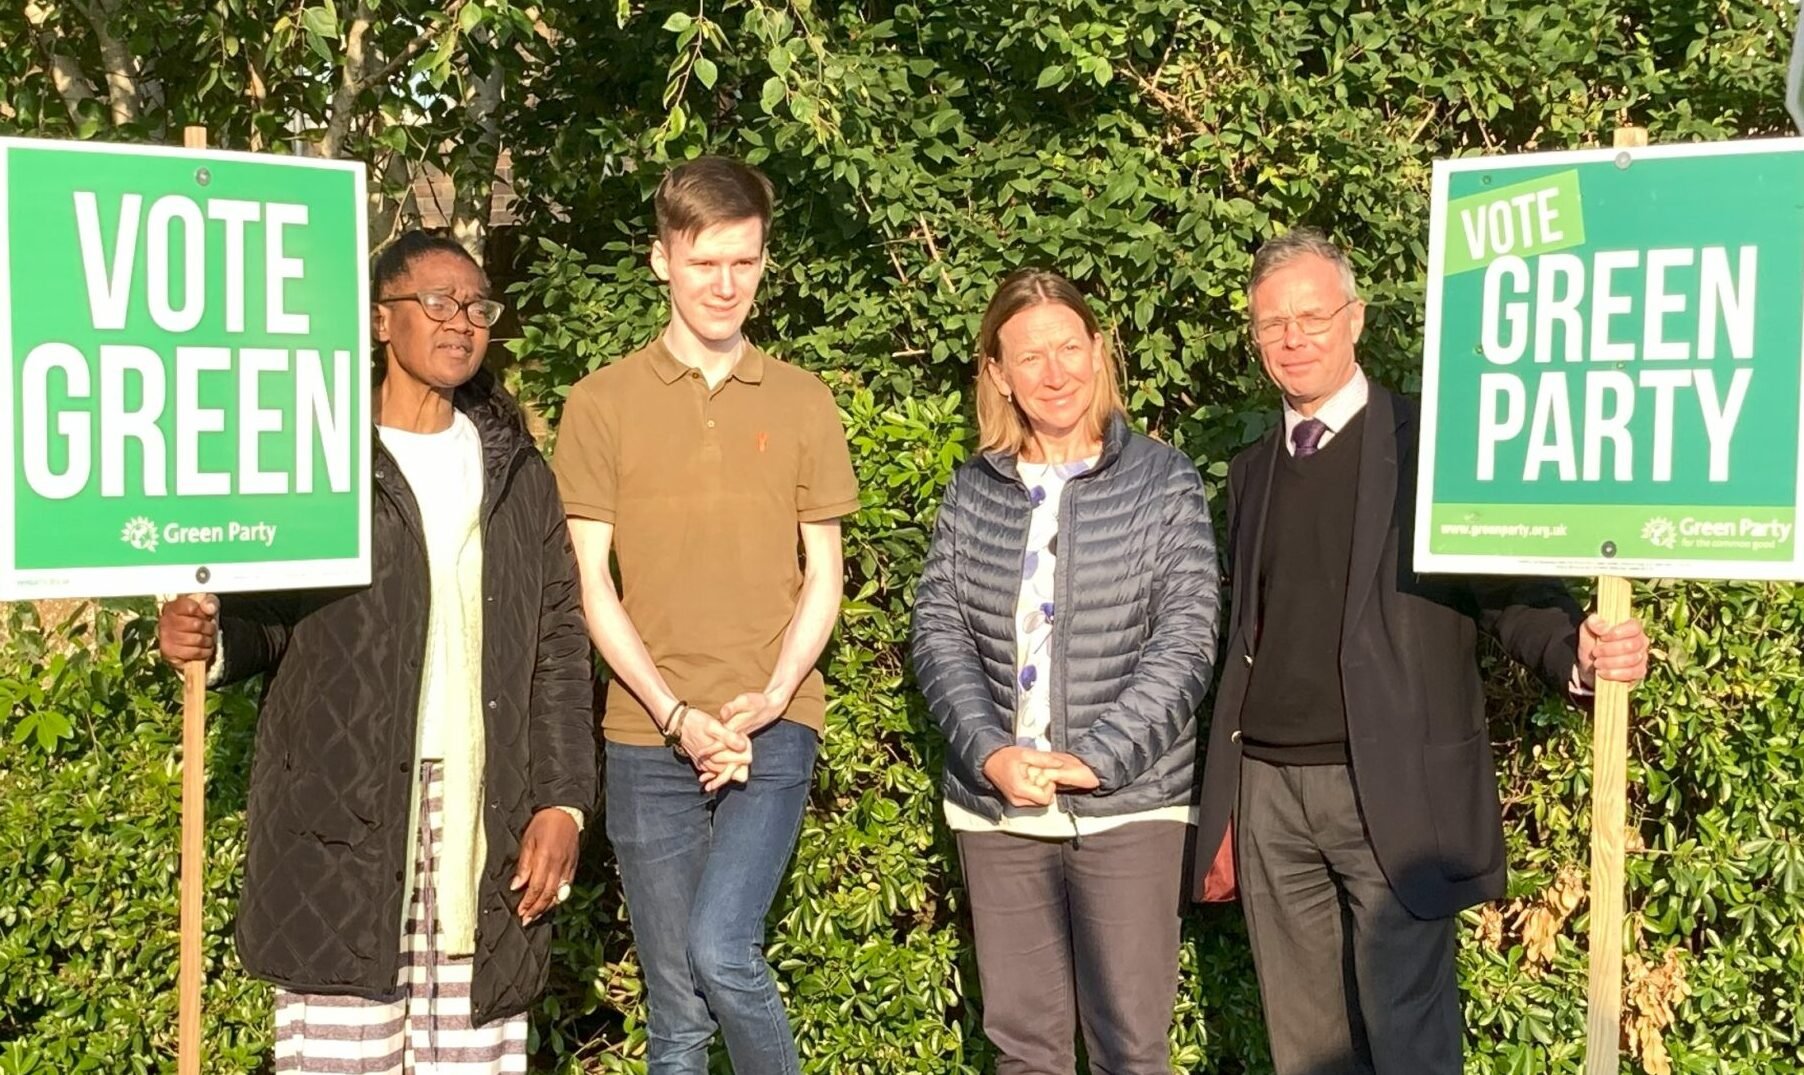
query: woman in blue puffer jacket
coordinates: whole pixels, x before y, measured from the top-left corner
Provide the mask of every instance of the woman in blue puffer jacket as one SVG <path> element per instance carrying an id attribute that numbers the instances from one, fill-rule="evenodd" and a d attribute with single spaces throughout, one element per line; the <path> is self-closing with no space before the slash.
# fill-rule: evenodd
<path id="1" fill-rule="evenodd" d="M 945 814 L 957 840 L 971 904 L 987 1035 L 999 1051 L 998 1075 L 1058 1075 L 1074 1071 L 1076 1027 L 1081 1024 L 1091 1071 L 1116 1075 L 1164 1075 L 1170 1071 L 1167 1039 L 1177 986 L 1181 875 L 1196 759 L 1196 709 L 1211 678 L 1219 578 L 1212 530 L 1198 469 L 1183 453 L 1129 429 L 1105 334 L 1080 292 L 1057 273 L 1027 269 L 1007 277 L 988 306 L 978 334 L 976 387 L 981 452 L 957 471 L 946 492 L 915 601 L 912 653 L 918 683 L 949 746 L 944 782 Z"/>

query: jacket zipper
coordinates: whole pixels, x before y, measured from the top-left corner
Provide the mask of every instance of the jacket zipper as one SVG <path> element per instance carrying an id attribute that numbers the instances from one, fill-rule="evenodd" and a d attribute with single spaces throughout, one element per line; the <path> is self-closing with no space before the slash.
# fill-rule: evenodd
<path id="1" fill-rule="evenodd" d="M 1063 612 L 1068 585 L 1067 555 L 1063 552 L 1055 558 L 1054 581 L 1054 615 L 1052 631 L 1053 659 L 1048 677 L 1052 696 L 1050 703 L 1053 718 L 1049 723 L 1049 738 L 1054 752 L 1063 752 L 1066 743 L 1064 712 L 1063 675 L 1066 633 L 1063 627 L 1069 616 Z M 1095 466 L 1069 479 L 1061 493 L 1058 533 L 1065 534 L 1074 515 L 1075 494 L 1080 482 L 1100 472 L 1108 452 L 1107 436 Z M 1066 793 L 1055 792 L 1053 805 L 1055 812 L 1065 817 L 1070 826 L 1073 850 L 1081 848 L 1081 836 L 1075 812 Z M 1017 672 L 1011 679 L 1014 688 L 1015 712 L 1011 714 L 1011 736 L 1018 708 L 1020 691 Z M 1019 473 L 1018 456 L 1012 480 L 1028 499 L 1028 490 Z M 1064 546 L 1069 550 L 1070 542 L 1062 542 Z"/>
<path id="2" fill-rule="evenodd" d="M 493 597 L 487 592 L 488 560 L 488 534 L 489 524 L 501 501 L 506 495 L 514 478 L 523 464 L 528 448 L 522 447 L 513 454 L 505 464 L 498 483 L 493 483 L 485 459 L 482 473 L 484 485 L 483 503 L 479 515 L 479 542 L 483 550 L 483 603 L 485 607 L 483 641 L 484 654 L 483 667 L 478 669 L 479 686 L 486 697 L 486 653 L 488 642 L 486 606 Z M 479 950 L 484 930 L 480 910 L 481 880 L 479 876 L 473 937 Z M 488 726 L 484 721 L 484 753 L 486 758 Z M 484 825 L 481 799 L 479 799 L 479 826 Z M 472 994 L 472 1013 L 476 1013 Z M 487 795 L 486 789 L 480 794 Z"/>
<path id="3" fill-rule="evenodd" d="M 422 618 L 415 652 L 423 668 L 431 604 L 429 553 L 425 545 L 417 499 L 398 463 L 377 440 L 374 457 L 378 466 L 389 469 L 399 492 L 389 489 L 378 471 L 376 485 L 378 490 L 391 504 L 402 522 L 403 527 L 418 549 L 420 565 L 425 569 L 426 577 L 421 584 L 426 603 L 426 615 Z M 421 684 L 417 669 L 409 684 L 408 756 L 411 763 L 405 777 L 404 792 L 409 804 L 413 804 L 414 786 L 418 779 L 416 750 L 417 746 Z M 405 919 L 409 909 L 403 906 L 395 944 L 390 946 L 392 961 L 386 975 L 391 978 L 398 972 L 400 939 L 405 935 Z M 404 849 L 415 839 L 412 825 L 403 841 Z M 400 889 L 404 898 L 410 884 L 403 876 Z M 412 861 L 403 861 L 402 871 L 412 871 Z"/>
<path id="4" fill-rule="evenodd" d="M 1066 726 L 1064 680 L 1068 636 L 1064 626 L 1068 621 L 1066 598 L 1069 591 L 1068 553 L 1073 542 L 1066 540 L 1054 562 L 1054 614 L 1052 643 L 1054 672 L 1050 675 L 1052 719 L 1048 725 L 1054 752 L 1064 751 L 1068 738 Z M 1058 533 L 1069 538 L 1071 522 L 1075 515 L 1077 480 L 1071 480 L 1063 487 L 1059 506 Z M 1054 791 L 1054 808 L 1070 825 L 1073 850 L 1081 848 L 1081 833 L 1067 793 Z"/>

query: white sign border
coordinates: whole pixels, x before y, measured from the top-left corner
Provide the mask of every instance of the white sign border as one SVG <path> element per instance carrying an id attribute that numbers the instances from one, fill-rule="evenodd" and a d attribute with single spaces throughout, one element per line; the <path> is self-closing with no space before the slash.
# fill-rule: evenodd
<path id="1" fill-rule="evenodd" d="M 1804 540 L 1794 534 L 1794 559 L 1787 561 L 1666 560 L 1645 558 L 1586 558 L 1448 554 L 1431 552 L 1433 473 L 1438 415 L 1439 364 L 1447 193 L 1451 174 L 1462 172 L 1532 169 L 1628 160 L 1804 152 L 1804 136 L 1625 148 L 1605 148 L 1434 160 L 1432 169 L 1429 255 L 1422 365 L 1422 395 L 1418 448 L 1413 569 L 1421 573 L 1564 576 L 1579 577 L 1608 575 L 1635 578 L 1771 581 L 1804 581 Z M 1800 376 L 1800 444 L 1794 525 L 1804 522 L 1804 376 Z"/>
<path id="2" fill-rule="evenodd" d="M 361 465 L 354 476 L 358 501 L 358 538 L 355 556 L 320 560 L 282 560 L 221 563 L 162 564 L 137 567 L 18 570 L 16 563 L 14 499 L 16 468 L 11 436 L 0 438 L 0 600 L 127 597 L 204 591 L 218 593 L 366 586 L 371 582 L 372 398 L 368 365 L 372 351 L 369 327 L 368 169 L 358 161 L 224 150 L 8 137 L 0 137 L 0 417 L 0 425 L 10 425 L 13 410 L 12 387 L 16 370 L 12 344 L 8 169 L 12 149 L 83 152 L 131 157 L 175 157 L 350 172 L 357 195 L 355 210 L 358 314 L 358 350 L 353 366 L 367 374 L 355 379 Z M 204 585 L 195 578 L 204 566 L 209 575 Z"/>

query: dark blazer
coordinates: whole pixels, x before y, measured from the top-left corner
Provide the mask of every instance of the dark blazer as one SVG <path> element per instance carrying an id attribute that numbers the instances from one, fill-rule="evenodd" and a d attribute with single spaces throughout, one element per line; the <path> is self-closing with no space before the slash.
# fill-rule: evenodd
<path id="1" fill-rule="evenodd" d="M 392 458 L 373 437 L 372 580 L 368 587 L 222 596 L 223 682 L 267 674 L 248 791 L 246 874 L 235 927 L 239 955 L 250 974 L 295 991 L 396 999 L 410 797 L 417 779 L 412 762 L 430 589 L 417 501 Z M 486 742 L 482 818 L 488 849 L 479 884 L 472 1006 L 476 1024 L 523 1011 L 544 986 L 550 958 L 550 915 L 523 927 L 516 913 L 521 893 L 508 890 L 526 823 L 539 808 L 562 805 L 593 812 L 598 784 L 590 667 L 575 564 L 555 484 L 510 400 L 485 370 L 457 392 L 456 403 L 480 433 L 484 460 L 482 667 L 469 688 L 483 693 Z"/>
<path id="2" fill-rule="evenodd" d="M 1391 886 L 1412 914 L 1436 919 L 1505 894 L 1506 868 L 1499 802 L 1475 647 L 1480 629 L 1494 635 L 1508 652 L 1564 695 L 1576 656 L 1576 628 L 1584 616 L 1563 585 L 1550 579 L 1420 575 L 1412 568 L 1412 536 L 1416 503 L 1418 407 L 1372 382 L 1364 425 L 1340 660 L 1353 777 L 1371 844 Z M 1231 576 L 1231 614 L 1204 770 L 1192 891 L 1200 897 L 1203 878 L 1229 826 L 1239 795 L 1241 713 L 1259 646 L 1282 646 L 1282 638 L 1260 639 L 1257 570 L 1276 456 L 1281 450 L 1282 424 L 1232 460 L 1229 475 L 1227 559 Z"/>

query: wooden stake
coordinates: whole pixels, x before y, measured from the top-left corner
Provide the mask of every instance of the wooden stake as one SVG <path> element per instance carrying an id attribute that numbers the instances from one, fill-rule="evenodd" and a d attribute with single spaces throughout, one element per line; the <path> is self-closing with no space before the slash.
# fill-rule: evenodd
<path id="1" fill-rule="evenodd" d="M 1626 774 L 1630 685 L 1601 679 L 1596 681 L 1592 790 L 1592 841 L 1589 931 L 1589 966 L 1586 1075 L 1620 1075 L 1624 894 L 1624 835 L 1626 824 Z M 1598 615 L 1611 626 L 1632 616 L 1630 581 L 1624 577 L 1600 576 L 1597 589 Z M 1613 143 L 1618 149 L 1647 146 L 1647 130 L 1637 127 L 1617 128 Z"/>
<path id="2" fill-rule="evenodd" d="M 178 1040 L 178 1075 L 199 1075 L 201 1050 L 202 918 L 204 888 L 206 664 L 194 660 L 184 665 L 183 765 L 181 833 Z"/>
<path id="3" fill-rule="evenodd" d="M 179 927 L 178 1004 L 178 1075 L 200 1075 L 202 1047 L 202 955 L 204 876 L 205 794 L 205 713 L 207 669 L 205 663 L 192 660 L 183 667 L 184 682 Z M 207 144 L 207 129 L 202 126 L 185 126 L 183 133 L 183 148 L 204 149 Z"/>
<path id="4" fill-rule="evenodd" d="M 1589 932 L 1589 970 L 1586 1075 L 1619 1075 L 1620 1061 L 1624 896 L 1624 848 L 1629 683 L 1599 679 L 1596 683 L 1592 789 L 1592 842 Z M 1611 625 L 1627 620 L 1631 614 L 1631 590 L 1628 578 L 1603 576 L 1598 584 L 1598 614 Z"/>

